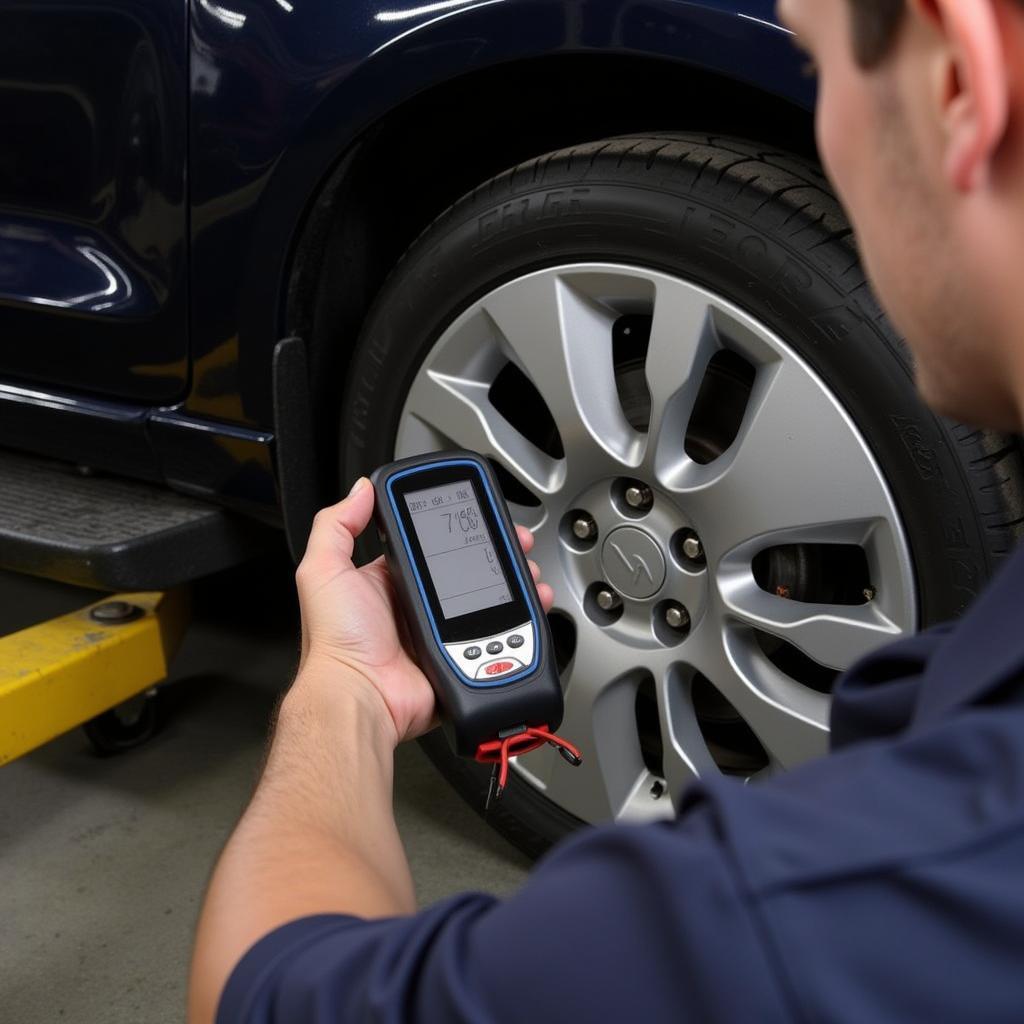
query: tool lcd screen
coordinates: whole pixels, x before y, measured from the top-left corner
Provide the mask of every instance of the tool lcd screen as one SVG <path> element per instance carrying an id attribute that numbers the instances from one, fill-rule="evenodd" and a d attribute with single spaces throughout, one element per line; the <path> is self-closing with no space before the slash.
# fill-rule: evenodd
<path id="1" fill-rule="evenodd" d="M 466 479 L 409 492 L 403 495 L 443 615 L 447 620 L 512 602 L 513 595 L 471 481 Z"/>

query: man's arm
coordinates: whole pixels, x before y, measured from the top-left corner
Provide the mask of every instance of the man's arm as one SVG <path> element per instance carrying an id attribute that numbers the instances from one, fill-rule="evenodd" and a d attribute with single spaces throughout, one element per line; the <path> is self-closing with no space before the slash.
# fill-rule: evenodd
<path id="1" fill-rule="evenodd" d="M 258 939 L 280 925 L 306 915 L 333 912 L 371 918 L 409 913 L 415 909 L 412 881 L 392 815 L 394 728 L 378 693 L 361 678 L 332 673 L 331 666 L 308 666 L 282 705 L 264 775 L 250 805 L 224 851 L 211 882 L 200 921 L 192 968 L 189 1014 L 190 1024 L 206 1024 L 214 1020 L 218 999 L 234 966 Z M 326 688 L 338 691 L 325 700 L 318 692 Z"/>
<path id="2" fill-rule="evenodd" d="M 671 1021 L 677 1024 L 783 1023 L 803 1016 L 785 1006 L 768 945 L 722 835 L 723 825 L 713 805 L 692 798 L 682 821 L 640 827 L 608 826 L 584 830 L 544 859 L 517 893 L 504 901 L 482 893 L 462 893 L 414 914 L 376 920 L 321 913 L 286 924 L 260 940 L 232 974 L 219 1008 L 223 1024 L 323 1024 L 405 1022 L 409 1024 L 564 1024 L 568 1021 Z M 759 793 L 747 787 L 733 786 L 737 800 L 757 802 Z"/>
<path id="3" fill-rule="evenodd" d="M 373 510 L 373 488 L 360 479 L 346 500 L 318 515 L 296 578 L 302 613 L 302 654 L 297 678 L 282 703 L 262 780 L 213 873 L 200 920 L 190 979 L 189 1024 L 210 1024 L 231 971 L 254 942 L 282 924 L 312 914 L 337 913 L 373 918 L 407 914 L 415 909 L 413 885 L 392 812 L 393 753 L 398 743 L 426 732 L 434 722 L 434 696 L 428 682 L 403 648 L 395 618 L 392 589 L 383 559 L 356 570 L 352 561 L 355 538 L 367 527 Z M 550 608 L 552 593 L 543 583 L 538 587 L 543 605 Z M 521 529 L 518 536 L 526 551 L 532 546 L 532 535 Z M 535 580 L 540 571 L 531 563 Z"/>

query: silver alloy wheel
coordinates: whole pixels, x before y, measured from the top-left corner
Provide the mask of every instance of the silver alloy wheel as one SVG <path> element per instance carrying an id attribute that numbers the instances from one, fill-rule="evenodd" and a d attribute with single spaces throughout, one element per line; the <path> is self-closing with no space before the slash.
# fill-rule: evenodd
<path id="1" fill-rule="evenodd" d="M 829 696 L 776 665 L 763 641 L 775 637 L 820 667 L 843 671 L 862 655 L 916 627 L 916 598 L 910 553 L 887 483 L 859 431 L 819 376 L 782 339 L 727 301 L 677 277 L 616 264 L 577 264 L 547 269 L 512 280 L 479 299 L 446 329 L 421 365 L 403 409 L 396 444 L 396 458 L 458 445 L 487 455 L 541 502 L 537 506 L 509 503 L 514 517 L 536 533 L 535 555 L 556 595 L 555 610 L 575 626 L 575 651 L 562 676 L 567 705 L 561 731 L 585 750 L 585 766 L 572 769 L 548 747 L 518 760 L 516 771 L 561 807 L 582 820 L 643 820 L 670 816 L 681 789 L 693 777 L 722 770 L 694 699 L 707 680 L 763 747 L 765 766 L 747 775 L 787 768 L 826 751 Z M 754 566 L 760 552 L 785 545 L 854 546 L 862 549 L 871 581 L 862 604 L 796 600 L 782 588 L 769 593 Z M 706 372 L 723 348 L 737 354 L 752 368 L 752 382 L 734 441 L 708 462 L 689 455 L 683 443 Z M 615 322 L 626 316 L 651 317 L 643 373 L 651 405 L 646 432 L 627 418 L 616 379 L 612 340 Z M 562 457 L 529 440 L 494 404 L 492 387 L 510 362 L 535 386 L 557 426 Z M 655 697 L 661 762 L 652 768 L 638 735 L 637 694 L 646 679 Z M 594 521 L 598 537 L 585 540 L 572 531 L 581 510 Z"/>

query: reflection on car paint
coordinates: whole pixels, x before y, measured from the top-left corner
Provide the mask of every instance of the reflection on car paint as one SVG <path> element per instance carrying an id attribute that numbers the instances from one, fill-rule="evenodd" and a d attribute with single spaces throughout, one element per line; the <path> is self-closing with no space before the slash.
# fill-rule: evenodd
<path id="1" fill-rule="evenodd" d="M 0 297 L 27 303 L 84 312 L 130 315 L 146 315 L 156 310 L 158 302 L 141 279 L 134 282 L 126 264 L 114 256 L 108 246 L 95 235 L 62 225 L 31 221 L 26 218 L 6 217 L 0 220 Z M 43 286 L 48 290 L 42 294 L 38 293 Z"/>

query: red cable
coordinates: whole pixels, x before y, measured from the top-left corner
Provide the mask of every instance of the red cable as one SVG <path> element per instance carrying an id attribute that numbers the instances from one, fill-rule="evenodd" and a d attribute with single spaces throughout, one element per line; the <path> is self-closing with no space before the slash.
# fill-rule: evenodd
<path id="1" fill-rule="evenodd" d="M 578 748 L 569 741 L 551 732 L 546 726 L 527 728 L 527 734 L 542 739 L 557 749 L 564 757 L 566 752 L 571 756 L 567 759 L 576 766 L 583 761 L 582 755 Z"/>
<path id="2" fill-rule="evenodd" d="M 507 783 L 511 756 L 517 756 L 533 751 L 546 743 L 552 745 L 574 767 L 582 763 L 582 755 L 578 748 L 567 740 L 551 732 L 546 724 L 538 727 L 521 727 L 516 731 L 497 739 L 480 744 L 474 758 L 481 763 L 489 763 L 497 766 L 496 787 L 488 796 L 488 805 L 501 796 Z"/>
<path id="3" fill-rule="evenodd" d="M 513 737 L 509 737 L 502 741 L 500 753 L 500 768 L 497 789 L 495 796 L 496 799 L 501 796 L 507 783 L 510 759 L 510 748 Z"/>

